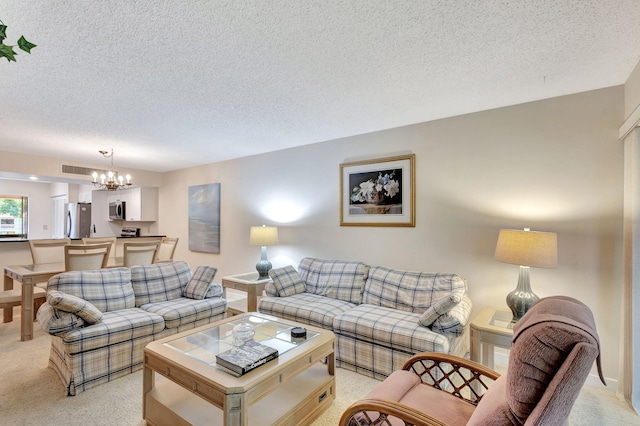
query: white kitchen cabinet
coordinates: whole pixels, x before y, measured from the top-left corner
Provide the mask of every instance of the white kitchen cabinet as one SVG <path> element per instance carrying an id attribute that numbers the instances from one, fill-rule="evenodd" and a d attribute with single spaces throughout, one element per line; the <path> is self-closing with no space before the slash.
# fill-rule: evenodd
<path id="1" fill-rule="evenodd" d="M 121 200 L 126 203 L 125 208 L 125 220 L 128 222 L 132 221 L 149 222 L 157 221 L 158 215 L 158 193 L 157 188 L 151 187 L 136 187 L 122 191 Z"/>

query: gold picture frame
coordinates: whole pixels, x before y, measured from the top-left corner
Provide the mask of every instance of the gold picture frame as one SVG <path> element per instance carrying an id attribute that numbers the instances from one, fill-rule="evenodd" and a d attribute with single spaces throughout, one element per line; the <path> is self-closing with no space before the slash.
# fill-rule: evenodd
<path id="1" fill-rule="evenodd" d="M 340 164 L 340 226 L 386 226 L 415 227 L 415 154 L 398 156 L 344 163 Z"/>

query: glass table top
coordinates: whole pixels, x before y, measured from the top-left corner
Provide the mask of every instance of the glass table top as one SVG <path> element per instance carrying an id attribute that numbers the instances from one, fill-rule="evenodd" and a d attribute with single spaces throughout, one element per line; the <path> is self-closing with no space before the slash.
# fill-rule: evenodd
<path id="1" fill-rule="evenodd" d="M 212 366 L 216 364 L 216 355 L 231 349 L 236 342 L 233 335 L 233 328 L 244 321 L 253 326 L 254 331 L 253 340 L 278 350 L 279 355 L 299 346 L 319 335 L 319 333 L 308 330 L 306 338 L 291 338 L 291 330 L 295 327 L 279 321 L 275 318 L 257 313 L 250 313 L 227 322 L 165 342 L 164 345 Z"/>
<path id="2" fill-rule="evenodd" d="M 495 311 L 490 320 L 489 325 L 506 329 L 512 330 L 515 324 L 511 322 L 512 318 L 512 313 L 505 311 Z"/>

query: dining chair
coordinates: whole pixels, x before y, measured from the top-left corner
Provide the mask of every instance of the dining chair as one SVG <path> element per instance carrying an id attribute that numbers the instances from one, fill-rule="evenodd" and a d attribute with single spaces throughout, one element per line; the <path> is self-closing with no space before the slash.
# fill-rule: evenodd
<path id="1" fill-rule="evenodd" d="M 112 259 L 116 257 L 116 251 L 117 237 L 100 237 L 82 238 L 83 244 L 94 244 L 107 243 L 107 242 L 111 243 L 111 247 L 109 257 Z"/>
<path id="2" fill-rule="evenodd" d="M 70 244 L 71 240 L 68 237 L 63 239 L 47 239 L 29 240 L 29 243 L 33 264 L 50 263 L 64 262 L 64 246 Z"/>
<path id="3" fill-rule="evenodd" d="M 107 267 L 111 245 L 110 241 L 99 244 L 70 244 L 64 247 L 65 255 L 65 271 L 94 270 L 105 268 Z"/>
<path id="4" fill-rule="evenodd" d="M 156 257 L 156 253 L 160 244 L 159 240 L 154 242 L 128 242 L 124 243 L 124 267 L 130 267 L 136 265 L 148 265 L 153 264 Z"/>
<path id="5" fill-rule="evenodd" d="M 21 286 L 10 290 L 0 291 L 0 309 L 11 309 L 14 307 L 21 306 L 22 291 Z M 34 300 L 34 317 L 40 307 L 46 300 L 46 290 L 40 287 L 33 286 Z"/>
<path id="6" fill-rule="evenodd" d="M 60 263 L 64 262 L 64 246 L 70 244 L 71 240 L 67 237 L 62 239 L 43 239 L 29 240 L 29 245 L 33 264 L 52 263 Z M 42 282 L 37 282 L 35 285 L 42 288 L 46 288 L 46 281 Z"/>
<path id="7" fill-rule="evenodd" d="M 179 238 L 167 237 L 163 237 L 158 248 L 156 256 L 155 263 L 162 262 L 172 261 L 173 259 L 176 248 Z"/>

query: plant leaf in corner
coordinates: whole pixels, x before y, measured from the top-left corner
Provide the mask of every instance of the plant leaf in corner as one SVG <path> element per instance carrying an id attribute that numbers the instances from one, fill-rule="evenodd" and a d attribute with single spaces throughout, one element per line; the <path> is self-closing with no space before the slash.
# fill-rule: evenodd
<path id="1" fill-rule="evenodd" d="M 12 46 L 8 46 L 3 44 L 0 44 L 0 57 L 5 57 L 9 62 L 12 61 L 16 61 L 15 57 L 16 53 L 13 50 Z"/>
<path id="2" fill-rule="evenodd" d="M 38 46 L 28 41 L 22 35 L 18 41 L 18 45 L 20 49 L 28 53 L 30 53 L 31 49 Z"/>
<path id="3" fill-rule="evenodd" d="M 6 37 L 6 30 L 7 26 L 0 24 L 0 44 Z"/>

